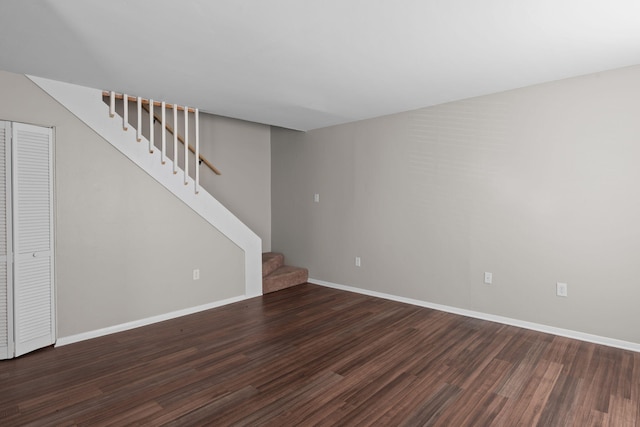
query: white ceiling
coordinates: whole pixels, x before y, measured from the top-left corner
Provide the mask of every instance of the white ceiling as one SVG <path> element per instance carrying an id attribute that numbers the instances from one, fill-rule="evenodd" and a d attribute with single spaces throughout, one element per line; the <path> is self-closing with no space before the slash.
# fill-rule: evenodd
<path id="1" fill-rule="evenodd" d="M 518 87 L 640 63 L 640 0 L 169 0 L 44 0 L 40 1 L 0 0 L 0 69 L 199 107 L 203 111 L 257 122 L 305 130 L 399 112 Z"/>

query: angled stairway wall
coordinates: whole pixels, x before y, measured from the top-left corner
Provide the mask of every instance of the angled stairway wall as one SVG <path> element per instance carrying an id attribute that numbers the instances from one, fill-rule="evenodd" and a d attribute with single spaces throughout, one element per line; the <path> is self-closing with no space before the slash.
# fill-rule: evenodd
<path id="1" fill-rule="evenodd" d="M 135 132 L 123 132 L 120 120 L 110 120 L 107 113 L 107 108 L 102 101 L 102 92 L 98 90 L 37 77 L 30 77 L 31 80 L 107 141 L 115 147 L 167 189 L 186 204 L 243 250 L 245 254 L 245 296 L 252 297 L 262 294 L 261 257 L 261 245 L 260 238 L 212 196 L 203 189 L 196 196 L 193 182 L 185 186 L 180 177 L 173 175 L 169 164 L 161 165 L 159 150 L 149 153 L 148 144 L 136 142 Z"/>

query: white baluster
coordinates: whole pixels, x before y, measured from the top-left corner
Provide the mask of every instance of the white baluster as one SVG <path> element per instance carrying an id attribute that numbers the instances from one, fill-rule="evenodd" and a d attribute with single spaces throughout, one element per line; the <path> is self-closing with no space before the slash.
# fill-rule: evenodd
<path id="1" fill-rule="evenodd" d="M 109 111 L 109 115 L 112 119 L 115 115 L 115 93 L 114 91 L 110 91 L 110 98 Z"/>
<path id="2" fill-rule="evenodd" d="M 166 163 L 166 158 L 165 160 L 166 154 L 166 105 L 165 101 L 162 101 L 161 106 L 161 118 L 162 140 L 162 145 L 161 150 L 162 148 L 161 157 L 161 163 L 164 164 Z"/>
<path id="3" fill-rule="evenodd" d="M 136 137 L 138 143 L 142 140 L 142 99 L 141 97 L 137 97 L 137 130 Z"/>
<path id="4" fill-rule="evenodd" d="M 154 102 L 151 98 L 149 101 L 149 128 L 150 126 L 149 135 L 149 152 L 152 153 L 154 152 L 154 112 L 153 114 L 154 108 Z"/>
<path id="5" fill-rule="evenodd" d="M 200 167 L 199 154 L 199 111 L 196 107 L 195 112 L 195 166 L 194 164 L 195 170 L 195 193 L 198 194 L 199 192 L 199 171 Z"/>
<path id="6" fill-rule="evenodd" d="M 187 185 L 188 183 L 188 157 L 189 159 L 188 152 L 188 144 L 189 140 L 188 135 L 188 107 L 184 105 L 184 134 L 185 132 L 184 139 L 184 184 Z"/>
<path id="7" fill-rule="evenodd" d="M 127 94 L 123 94 L 123 130 L 126 131 L 128 130 L 128 96 Z"/>
<path id="8" fill-rule="evenodd" d="M 174 103 L 172 107 L 173 111 L 173 131 L 174 129 L 173 136 L 173 173 L 177 175 L 178 169 L 178 141 L 177 134 L 178 136 L 177 122 L 177 118 L 178 112 L 177 107 Z"/>

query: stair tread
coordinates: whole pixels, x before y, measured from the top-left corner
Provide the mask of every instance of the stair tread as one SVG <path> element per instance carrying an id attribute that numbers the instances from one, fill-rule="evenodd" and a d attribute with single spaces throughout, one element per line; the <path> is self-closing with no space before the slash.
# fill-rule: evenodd
<path id="1" fill-rule="evenodd" d="M 275 278 L 280 276 L 301 272 L 307 272 L 307 270 L 308 269 L 299 267 L 283 265 L 284 266 L 282 266 L 278 268 L 268 276 L 267 277 Z"/>
<path id="2" fill-rule="evenodd" d="M 275 252 L 264 252 L 266 253 L 262 253 L 262 262 L 266 262 L 269 260 L 279 256 L 283 256 L 283 254 Z"/>

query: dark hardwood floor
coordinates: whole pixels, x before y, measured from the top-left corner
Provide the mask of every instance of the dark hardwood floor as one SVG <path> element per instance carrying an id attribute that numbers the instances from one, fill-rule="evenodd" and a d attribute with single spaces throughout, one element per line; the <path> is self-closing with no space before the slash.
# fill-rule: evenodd
<path id="1" fill-rule="evenodd" d="M 305 426 L 309 425 L 572 426 L 640 426 L 640 354 L 356 294 L 305 284 L 239 303 L 158 324 L 58 348 L 48 348 L 12 360 L 0 361 L 0 426 L 29 425 L 212 425 L 216 426 L 239 425 Z"/>

